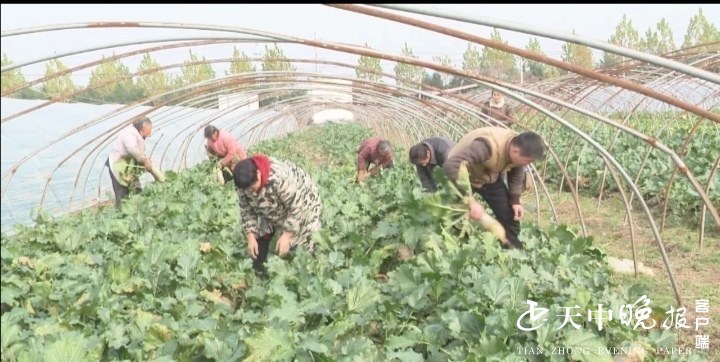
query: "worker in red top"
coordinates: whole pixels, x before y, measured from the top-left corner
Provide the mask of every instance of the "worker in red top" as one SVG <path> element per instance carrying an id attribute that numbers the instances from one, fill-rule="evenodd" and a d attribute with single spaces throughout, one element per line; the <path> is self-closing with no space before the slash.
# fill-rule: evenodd
<path id="1" fill-rule="evenodd" d="M 223 171 L 223 176 L 225 183 L 232 180 L 232 171 L 237 162 L 247 158 L 246 151 L 229 132 L 222 131 L 211 125 L 208 125 L 203 132 L 207 140 L 206 149 L 209 156 L 219 158 L 218 165 Z"/>
<path id="2" fill-rule="evenodd" d="M 380 169 L 385 169 L 393 167 L 393 161 L 394 157 L 391 145 L 389 141 L 381 139 L 377 137 L 372 137 L 363 141 L 357 151 L 357 181 L 362 182 L 368 177 L 376 175 Z M 375 165 L 372 169 L 368 169 L 372 163 Z"/>

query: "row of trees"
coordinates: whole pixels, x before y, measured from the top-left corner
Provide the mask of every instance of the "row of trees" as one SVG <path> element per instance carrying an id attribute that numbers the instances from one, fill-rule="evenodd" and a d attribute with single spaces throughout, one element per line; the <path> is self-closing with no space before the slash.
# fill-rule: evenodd
<path id="1" fill-rule="evenodd" d="M 199 83 L 215 79 L 216 73 L 205 57 L 200 57 L 189 49 L 189 58 L 181 64 L 163 67 L 148 54 L 144 55 L 134 75 L 130 69 L 118 59 L 107 60 L 92 70 L 89 82 L 84 92 L 82 88 L 74 83 L 69 69 L 60 59 L 54 59 L 45 64 L 45 77 L 49 77 L 57 73 L 64 73 L 42 82 L 39 87 L 29 87 L 8 96 L 25 99 L 59 99 L 64 98 L 70 101 L 101 104 L 106 103 L 116 103 L 125 104 L 135 102 L 145 98 L 158 96 L 174 90 L 178 90 L 185 87 L 179 94 L 197 91 Z M 263 71 L 295 71 L 295 68 L 277 45 L 265 46 L 265 52 L 261 66 Z M 235 48 L 227 75 L 257 71 L 247 54 Z M 2 73 L 2 92 L 15 90 L 27 84 L 25 77 L 19 69 Z M 3 54 L 2 67 L 12 64 L 7 54 Z M 180 73 L 176 75 L 171 74 L 174 68 L 180 68 Z M 167 99 L 159 98 L 155 101 L 167 101 Z M 172 95 L 178 99 L 178 92 Z"/>
<path id="2" fill-rule="evenodd" d="M 40 88 L 27 88 L 11 96 L 29 99 L 70 97 L 72 101 L 96 103 L 129 103 L 186 87 L 181 93 L 196 91 L 198 83 L 214 79 L 216 75 L 211 64 L 190 50 L 188 59 L 180 66 L 181 74 L 174 76 L 167 72 L 172 66 L 162 68 L 149 54 L 145 54 L 135 74 L 131 74 L 129 68 L 116 59 L 101 64 L 92 71 L 87 91 L 80 93 L 80 88 L 73 82 L 69 72 L 44 82 Z M 532 81 L 551 78 L 561 74 L 559 69 L 539 62 L 522 59 L 519 63 L 514 55 L 488 47 L 481 48 L 469 43 L 463 55 L 461 68 L 466 71 L 506 81 L 517 81 L 521 72 L 525 79 Z M 642 37 L 628 18 L 624 16 L 609 39 L 610 43 L 655 54 L 664 54 L 676 50 L 673 34 L 666 20 L 662 18 L 655 28 L 648 29 Z M 464 79 L 436 72 L 429 72 L 418 66 L 400 63 L 393 68 L 398 85 L 418 89 L 417 82 L 440 88 L 450 88 L 464 85 Z M 701 9 L 690 21 L 682 48 L 708 44 L 697 49 L 704 52 L 715 42 L 720 42 L 720 31 L 704 15 Z M 572 43 L 565 43 L 562 48 L 562 61 L 588 69 L 623 61 L 623 57 L 611 53 L 607 53 L 596 63 L 590 48 Z M 262 71 L 293 71 L 297 70 L 276 44 L 265 48 L 262 64 Z M 365 56 L 358 58 L 357 78 L 380 82 L 383 70 L 379 59 Z M 247 55 L 235 47 L 229 71 L 225 75 L 255 72 L 256 67 Z M 27 83 L 19 70 L 2 73 L 2 93 L 17 88 Z M 69 70 L 58 58 L 46 63 L 45 76 Z M 525 49 L 536 54 L 545 55 L 537 38 L 531 38 Z M 273 103 L 298 94 L 286 91 L 260 102 Z M 445 65 L 455 66 L 449 56 L 435 56 L 432 61 Z M 403 56 L 418 59 L 409 45 L 405 43 L 401 52 Z M 498 30 L 494 29 L 490 35 L 491 39 L 507 44 L 502 38 Z M 12 63 L 6 55 L 2 56 L 2 67 Z M 203 106 L 212 106 L 215 102 L 211 101 Z"/>
<path id="3" fill-rule="evenodd" d="M 461 68 L 466 71 L 506 81 L 518 81 L 521 71 L 525 79 L 532 81 L 552 78 L 562 73 L 560 69 L 535 61 L 524 59 L 519 60 L 513 55 L 496 49 L 484 47 L 481 49 L 469 43 L 463 55 Z M 677 50 L 672 30 L 664 18 L 657 23 L 655 28 L 649 28 L 643 38 L 625 15 L 623 17 L 610 38 L 609 43 L 658 55 L 666 54 Z M 708 20 L 701 10 L 691 19 L 681 48 L 695 47 L 693 51 L 702 52 L 720 49 L 720 45 L 711 43 L 720 42 L 720 30 Z M 463 84 L 463 79 L 434 72 L 428 72 L 419 67 L 405 64 L 397 64 L 394 69 L 396 77 L 401 78 L 397 84 L 417 88 L 401 79 L 417 81 L 438 88 L 453 88 Z M 565 62 L 587 69 L 609 65 L 626 60 L 625 57 L 606 52 L 600 60 L 596 62 L 589 47 L 568 42 L 563 45 L 561 58 Z M 382 71 L 379 60 L 368 57 L 360 57 L 356 74 L 357 78 L 373 80 L 379 79 L 375 74 Z M 525 49 L 535 54 L 546 55 L 542 50 L 538 38 L 531 37 Z M 403 56 L 418 58 L 406 43 L 401 51 Z M 490 39 L 507 44 L 502 38 L 498 29 L 493 29 Z M 433 58 L 433 61 L 445 65 L 454 65 L 447 56 Z"/>
<path id="4" fill-rule="evenodd" d="M 614 33 L 608 41 L 609 43 L 658 55 L 669 53 L 677 50 L 671 28 L 664 18 L 657 23 L 655 28 L 648 28 L 644 36 L 634 27 L 631 20 L 624 15 L 621 21 L 617 26 Z M 697 47 L 693 51 L 704 52 L 720 49 L 720 45 L 711 43 L 720 42 L 720 30 L 708 20 L 700 9 L 698 13 L 691 18 L 681 48 Z M 605 52 L 599 65 L 609 65 L 618 62 L 628 60 L 623 57 L 612 53 Z"/>

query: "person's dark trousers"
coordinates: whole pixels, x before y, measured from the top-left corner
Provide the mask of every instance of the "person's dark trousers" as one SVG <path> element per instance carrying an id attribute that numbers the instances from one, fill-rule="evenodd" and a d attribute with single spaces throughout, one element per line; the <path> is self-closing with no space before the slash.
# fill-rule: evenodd
<path id="1" fill-rule="evenodd" d="M 267 259 L 271 240 L 275 234 L 275 229 L 273 228 L 271 232 L 262 236 L 257 237 L 258 249 L 258 255 L 256 259 L 253 259 L 253 267 L 255 271 L 259 276 L 263 277 L 267 277 L 266 269 L 264 265 Z"/>
<path id="2" fill-rule="evenodd" d="M 128 196 L 130 191 L 128 187 L 122 186 L 116 179 L 111 169 L 109 164 L 109 160 L 105 162 L 108 167 L 111 179 L 113 189 L 115 196 L 115 207 L 119 209 L 122 199 Z"/>
<path id="3" fill-rule="evenodd" d="M 504 182 L 502 177 L 498 177 L 497 181 L 491 184 L 484 184 L 479 190 L 474 188 L 474 191 L 479 193 L 488 204 L 494 213 L 496 218 L 505 228 L 507 237 L 512 246 L 519 249 L 524 248 L 518 237 L 520 230 L 520 225 L 519 221 L 514 220 L 514 213 L 508 199 L 508 189 Z"/>

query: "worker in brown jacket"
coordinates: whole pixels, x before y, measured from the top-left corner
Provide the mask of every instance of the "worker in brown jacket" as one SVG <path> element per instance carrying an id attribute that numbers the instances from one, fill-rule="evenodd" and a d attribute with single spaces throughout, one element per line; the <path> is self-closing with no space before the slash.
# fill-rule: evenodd
<path id="1" fill-rule="evenodd" d="M 511 247 L 522 249 L 522 244 L 518 238 L 520 230 L 520 221 L 524 213 L 520 198 L 525 180 L 525 167 L 534 161 L 544 157 L 545 148 L 542 138 L 534 132 L 524 132 L 519 134 L 512 130 L 501 127 L 484 127 L 470 131 L 451 149 L 443 169 L 450 180 L 454 182 L 458 179 L 458 169 L 462 162 L 466 161 L 471 185 L 474 192 L 478 192 L 488 204 L 499 222 L 504 226 Z M 479 220 L 486 210 L 475 201 L 470 208 L 469 217 L 474 220 Z M 507 172 L 507 187 L 500 175 Z"/>

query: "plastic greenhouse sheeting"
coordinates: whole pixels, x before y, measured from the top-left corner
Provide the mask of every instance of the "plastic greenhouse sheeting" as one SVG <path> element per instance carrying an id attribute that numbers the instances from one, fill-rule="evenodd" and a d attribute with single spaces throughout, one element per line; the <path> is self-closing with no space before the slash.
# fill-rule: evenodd
<path id="1" fill-rule="evenodd" d="M 146 106 L 130 107 L 122 105 L 97 105 L 77 103 L 56 103 L 33 111 L 2 123 L 1 129 L 2 215 L 2 232 L 11 232 L 14 224 L 32 224 L 39 206 L 43 204 L 43 211 L 55 216 L 81 209 L 114 198 L 108 171 L 105 165 L 111 145 L 120 130 L 128 125 L 132 117 L 152 109 Z M 153 122 L 153 134 L 147 141 L 147 151 L 155 165 L 160 165 L 161 170 L 179 170 L 193 166 L 207 158 L 205 151 L 204 127 L 208 124 L 230 131 L 246 149 L 254 141 L 276 137 L 297 129 L 298 123 L 293 115 L 266 109 L 249 111 L 187 108 L 189 107 L 159 107 L 147 115 Z M 2 98 L 1 113 L 3 118 L 47 102 L 43 100 L 25 100 Z M 141 179 L 144 184 L 153 178 L 146 172 Z"/>
<path id="2" fill-rule="evenodd" d="M 603 85 L 605 86 L 588 87 L 574 94 L 570 101 L 577 106 L 600 113 L 623 112 L 666 112 L 677 111 L 676 107 L 657 99 L 649 98 L 637 93 L 627 91 L 619 87 Z M 659 79 L 658 81 L 645 84 L 645 86 L 662 93 L 706 109 L 711 109 L 720 103 L 720 85 L 707 82 L 700 82 L 690 79 L 675 79 L 669 80 Z"/>

